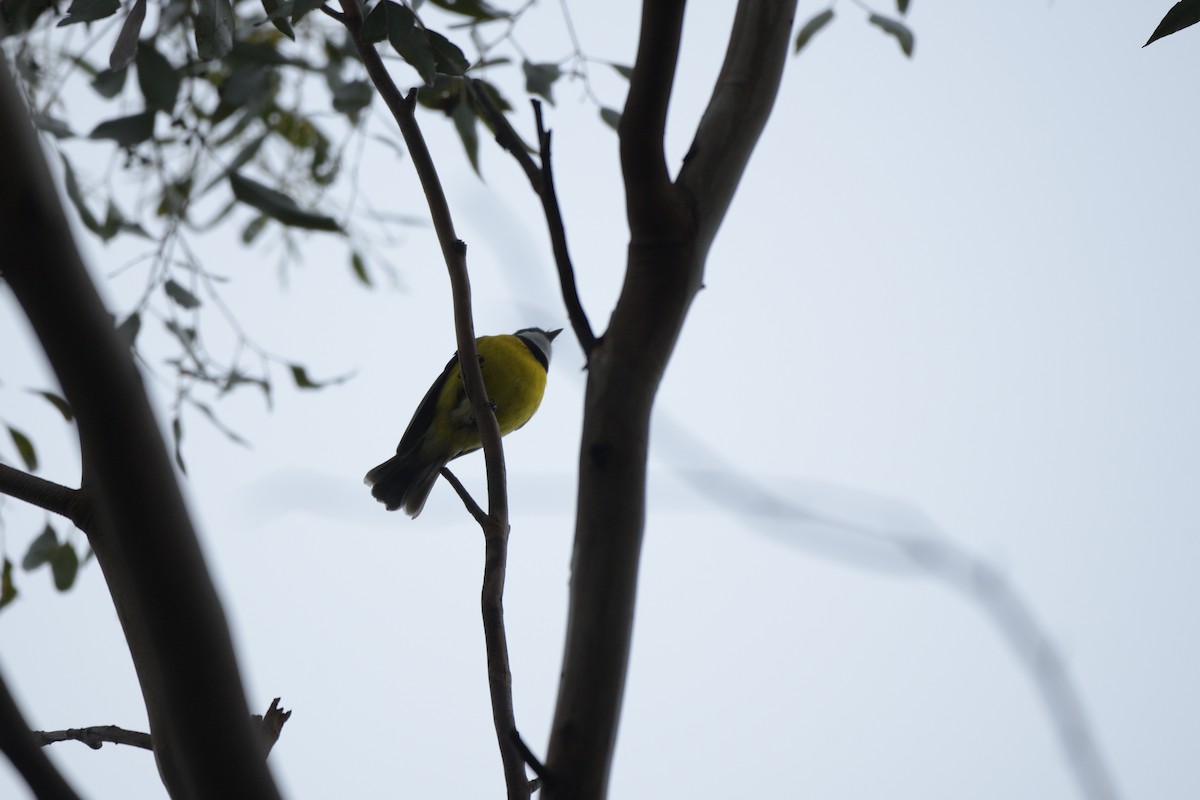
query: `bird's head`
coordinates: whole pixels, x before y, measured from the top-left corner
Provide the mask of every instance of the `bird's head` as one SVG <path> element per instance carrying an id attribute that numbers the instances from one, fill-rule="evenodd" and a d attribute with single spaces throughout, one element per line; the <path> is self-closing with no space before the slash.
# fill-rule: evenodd
<path id="1" fill-rule="evenodd" d="M 523 341 L 537 359 L 542 363 L 543 367 L 548 368 L 552 350 L 552 342 L 557 335 L 561 333 L 562 329 L 557 329 L 549 331 L 539 328 L 533 327 L 519 330 L 514 335 Z"/>

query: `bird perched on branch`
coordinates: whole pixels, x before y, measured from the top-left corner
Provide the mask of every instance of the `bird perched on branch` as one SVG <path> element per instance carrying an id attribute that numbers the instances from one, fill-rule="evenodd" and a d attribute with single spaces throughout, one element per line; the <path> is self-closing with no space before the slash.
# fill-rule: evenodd
<path id="1" fill-rule="evenodd" d="M 420 514 L 442 468 L 451 460 L 480 448 L 481 440 L 456 353 L 423 398 L 399 443 L 396 455 L 369 471 L 365 477 L 374 497 L 385 504 L 388 511 L 403 507 L 413 519 Z M 525 425 L 537 410 L 544 394 L 553 340 L 562 330 L 545 331 L 539 328 L 527 328 L 510 335 L 484 336 L 475 340 L 487 394 L 503 436 Z"/>

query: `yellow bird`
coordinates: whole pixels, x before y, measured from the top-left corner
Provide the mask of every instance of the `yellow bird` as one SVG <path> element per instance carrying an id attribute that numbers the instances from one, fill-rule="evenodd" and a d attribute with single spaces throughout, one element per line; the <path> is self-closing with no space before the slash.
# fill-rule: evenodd
<path id="1" fill-rule="evenodd" d="M 413 519 L 420 514 L 442 468 L 451 460 L 480 448 L 481 441 L 456 354 L 424 396 L 397 447 L 397 454 L 368 472 L 363 481 L 372 488 L 372 495 L 390 511 L 402 507 Z M 545 331 L 539 328 L 525 328 L 512 335 L 480 336 L 476 341 L 484 382 L 503 436 L 525 425 L 537 410 L 544 394 L 553 340 L 562 330 Z"/>

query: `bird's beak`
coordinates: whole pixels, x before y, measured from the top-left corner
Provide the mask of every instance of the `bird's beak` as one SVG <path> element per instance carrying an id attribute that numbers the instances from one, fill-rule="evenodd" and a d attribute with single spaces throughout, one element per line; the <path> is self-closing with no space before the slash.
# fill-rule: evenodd
<path id="1" fill-rule="evenodd" d="M 548 331 L 546 334 L 548 339 L 552 341 L 556 338 L 556 336 L 562 332 L 562 328 L 551 331 Z"/>

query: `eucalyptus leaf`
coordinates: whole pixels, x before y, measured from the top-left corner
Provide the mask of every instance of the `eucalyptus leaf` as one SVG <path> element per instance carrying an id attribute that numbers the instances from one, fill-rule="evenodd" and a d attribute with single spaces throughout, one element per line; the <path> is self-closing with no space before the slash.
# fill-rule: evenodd
<path id="1" fill-rule="evenodd" d="M 554 100 L 552 92 L 553 85 L 562 75 L 561 69 L 557 63 L 543 63 L 537 64 L 525 61 L 522 66 L 526 81 L 526 91 L 531 94 L 535 94 L 542 97 L 553 106 Z"/>
<path id="2" fill-rule="evenodd" d="M 905 55 L 912 58 L 915 41 L 914 36 L 910 29 L 902 22 L 876 14 L 871 14 L 869 18 L 870 22 L 895 38 Z"/>
<path id="3" fill-rule="evenodd" d="M 1181 0 L 1170 9 L 1161 21 L 1143 47 L 1147 46 L 1157 40 L 1163 38 L 1200 22 L 1200 0 Z"/>
<path id="4" fill-rule="evenodd" d="M 198 308 L 201 304 L 200 300 L 191 292 L 173 279 L 168 279 L 163 286 L 165 292 L 170 299 L 183 308 L 187 310 L 192 310 Z"/>
<path id="5" fill-rule="evenodd" d="M 793 52 L 798 53 L 812 38 L 812 37 L 834 19 L 834 9 L 830 7 L 814 16 L 805 23 L 798 32 L 795 42 Z"/>
<path id="6" fill-rule="evenodd" d="M 157 50 L 152 41 L 142 41 L 137 44 L 136 63 L 138 82 L 148 109 L 161 110 L 169 114 L 172 112 L 180 89 L 181 79 L 175 68 L 165 56 Z"/>
<path id="7" fill-rule="evenodd" d="M 221 58 L 230 53 L 233 48 L 233 15 L 231 0 L 197 0 L 197 11 L 194 24 L 197 54 L 201 60 L 207 61 Z"/>
<path id="8" fill-rule="evenodd" d="M 61 592 L 68 590 L 73 586 L 78 572 L 79 560 L 75 549 L 68 543 L 64 542 L 56 550 L 52 556 L 50 562 L 54 583 L 57 590 Z"/>
<path id="9" fill-rule="evenodd" d="M 31 571 L 50 561 L 59 546 L 55 530 L 48 523 L 42 532 L 31 544 L 22 560 L 22 568 L 26 571 Z"/>
<path id="10" fill-rule="evenodd" d="M 117 71 L 124 69 L 135 57 L 138 47 L 138 41 L 146 12 L 146 0 L 134 0 L 129 12 L 114 44 L 109 60 L 110 70 Z"/>
<path id="11" fill-rule="evenodd" d="M 150 110 L 137 114 L 105 121 L 97 125 L 88 136 L 92 139 L 109 139 L 115 141 L 120 147 L 130 148 L 151 138 L 154 131 L 155 111 Z"/>
<path id="12" fill-rule="evenodd" d="M 73 0 L 67 11 L 66 17 L 59 21 L 57 28 L 83 22 L 91 22 L 111 16 L 117 12 L 120 7 L 119 0 Z"/>
<path id="13" fill-rule="evenodd" d="M 237 173 L 232 173 L 229 178 L 234 195 L 237 199 L 286 225 L 304 229 L 340 232 L 341 228 L 333 218 L 322 214 L 306 211 L 300 208 L 293 199 L 282 193 Z"/>
<path id="14" fill-rule="evenodd" d="M 65 421 L 70 422 L 74 420 L 74 412 L 66 400 L 56 393 L 45 390 L 30 390 L 34 393 L 42 397 L 54 406 L 64 418 Z"/>
<path id="15" fill-rule="evenodd" d="M 12 577 L 13 563 L 6 557 L 3 562 L 3 567 L 0 573 L 0 609 L 7 605 L 15 599 L 18 593 Z"/>
<path id="16" fill-rule="evenodd" d="M 9 425 L 7 428 L 10 436 L 18 452 L 28 471 L 33 472 L 37 470 L 38 466 L 38 460 L 35 447 L 28 436 L 18 429 Z"/>

